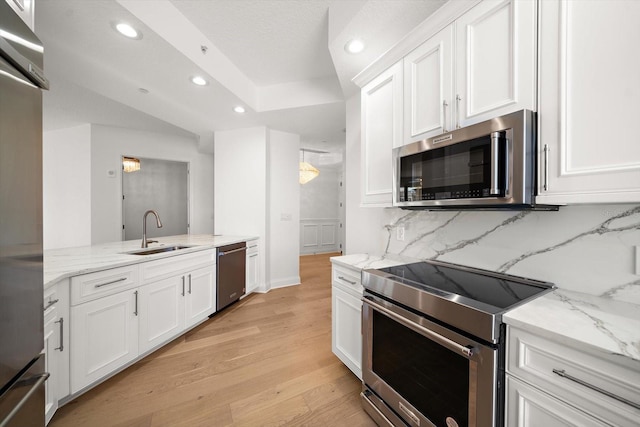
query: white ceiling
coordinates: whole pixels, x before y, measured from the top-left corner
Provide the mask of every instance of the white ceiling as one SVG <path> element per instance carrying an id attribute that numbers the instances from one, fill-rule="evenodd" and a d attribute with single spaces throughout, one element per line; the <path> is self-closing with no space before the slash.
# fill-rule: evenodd
<path id="1" fill-rule="evenodd" d="M 445 0 L 38 0 L 36 7 L 36 32 L 45 45 L 45 71 L 51 82 L 51 89 L 44 97 L 44 130 L 58 129 L 86 123 L 94 123 L 168 133 L 191 134 L 199 138 L 203 150 L 212 151 L 213 131 L 254 126 L 264 126 L 299 134 L 304 147 L 335 147 L 344 142 L 345 112 L 344 100 L 359 90 L 350 80 L 443 4 Z M 111 29 L 117 21 L 127 21 L 143 32 L 142 40 L 129 40 Z M 347 54 L 342 47 L 354 36 L 363 39 L 368 47 L 359 55 Z M 198 87 L 190 83 L 189 76 L 201 74 L 210 81 L 206 87 Z M 248 111 L 241 116 L 231 110 L 235 105 L 243 105 Z"/>

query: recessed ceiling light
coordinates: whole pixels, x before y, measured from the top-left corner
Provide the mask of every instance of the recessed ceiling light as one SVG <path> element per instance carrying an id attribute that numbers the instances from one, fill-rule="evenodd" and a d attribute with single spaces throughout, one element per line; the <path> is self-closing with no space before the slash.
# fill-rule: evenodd
<path id="1" fill-rule="evenodd" d="M 349 53 L 356 54 L 362 52 L 364 49 L 364 44 L 361 40 L 355 39 L 353 39 L 348 42 L 345 46 L 345 50 Z"/>
<path id="2" fill-rule="evenodd" d="M 241 106 L 235 106 L 233 110 L 237 113 L 243 113 L 245 112 L 245 108 Z"/>
<path id="3" fill-rule="evenodd" d="M 191 78 L 191 82 L 194 84 L 200 86 L 204 86 L 208 84 L 207 80 L 200 76 L 194 76 L 192 77 Z"/>
<path id="4" fill-rule="evenodd" d="M 130 24 L 123 22 L 118 22 L 113 25 L 116 30 L 121 34 L 129 38 L 134 39 L 142 39 L 142 33 L 134 28 Z"/>

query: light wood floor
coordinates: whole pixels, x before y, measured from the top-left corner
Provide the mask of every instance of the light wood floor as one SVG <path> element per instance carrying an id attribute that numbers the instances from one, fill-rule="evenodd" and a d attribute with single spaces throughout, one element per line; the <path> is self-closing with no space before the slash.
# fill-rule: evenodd
<path id="1" fill-rule="evenodd" d="M 77 426 L 281 426 L 376 426 L 361 408 L 359 399 L 360 381 L 331 353 L 331 268 L 328 255 L 313 255 L 300 257 L 301 285 L 251 295 L 117 375 L 59 409 L 50 423 L 52 427 Z"/>

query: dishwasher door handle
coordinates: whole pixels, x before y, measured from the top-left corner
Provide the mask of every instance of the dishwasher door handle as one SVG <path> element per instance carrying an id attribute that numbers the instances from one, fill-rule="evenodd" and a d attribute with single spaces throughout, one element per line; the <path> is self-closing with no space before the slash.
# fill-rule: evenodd
<path id="1" fill-rule="evenodd" d="M 242 251 L 246 251 L 248 249 L 245 247 L 241 247 L 243 248 L 240 248 L 225 252 L 221 251 L 218 254 L 218 256 L 222 256 L 227 255 L 238 252 Z"/>

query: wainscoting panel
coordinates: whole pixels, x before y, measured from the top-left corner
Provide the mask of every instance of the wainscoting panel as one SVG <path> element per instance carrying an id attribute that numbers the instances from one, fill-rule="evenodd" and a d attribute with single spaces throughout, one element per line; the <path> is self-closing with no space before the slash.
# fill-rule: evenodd
<path id="1" fill-rule="evenodd" d="M 308 254 L 332 252 L 340 251 L 340 221 L 336 218 L 324 218 L 316 219 L 310 218 L 300 219 L 300 233 L 301 239 L 300 250 L 300 254 Z"/>

